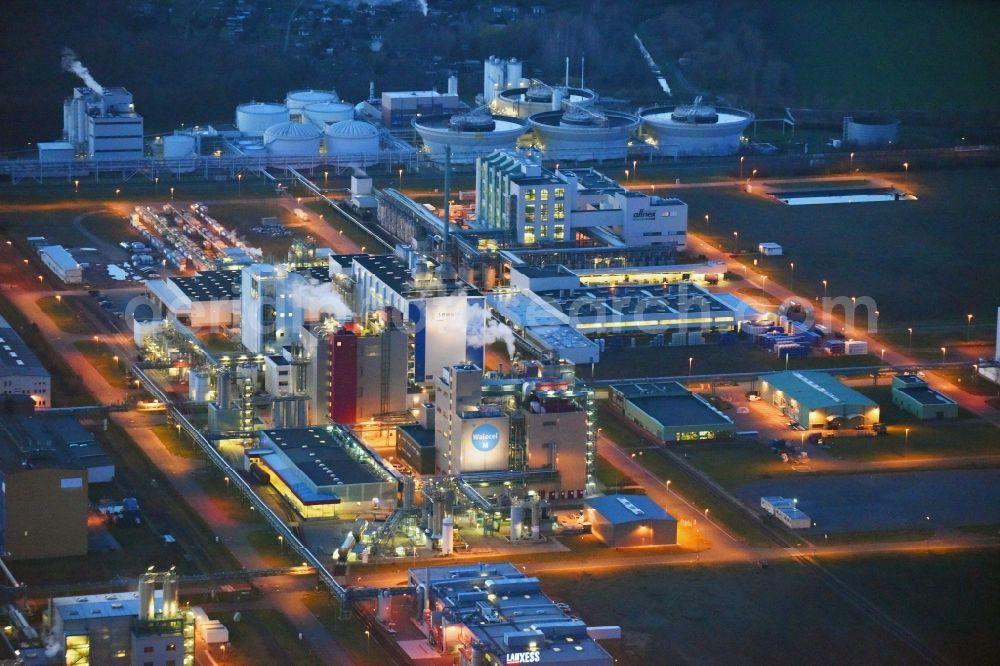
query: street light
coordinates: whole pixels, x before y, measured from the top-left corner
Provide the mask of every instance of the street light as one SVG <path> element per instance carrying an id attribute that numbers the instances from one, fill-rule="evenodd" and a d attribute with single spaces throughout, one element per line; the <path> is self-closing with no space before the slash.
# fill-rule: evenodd
<path id="1" fill-rule="evenodd" d="M 911 327 L 906 330 L 908 330 L 909 340 L 909 349 L 912 353 L 913 332 L 913 328 Z"/>
<path id="2" fill-rule="evenodd" d="M 75 193 L 78 193 L 79 191 L 79 180 L 74 180 Z"/>
<path id="3" fill-rule="evenodd" d="M 241 197 L 241 189 L 242 173 L 238 173 L 240 174 L 237 174 L 238 186 L 238 197 Z"/>
<path id="4" fill-rule="evenodd" d="M 908 176 L 908 169 L 909 165 L 908 162 L 904 162 L 903 164 L 904 168 L 904 176 Z"/>
<path id="5" fill-rule="evenodd" d="M 967 340 L 971 340 L 971 331 L 972 321 L 974 317 L 970 312 L 967 316 Z"/>
<path id="6" fill-rule="evenodd" d="M 942 362 L 945 362 L 946 352 L 946 347 L 941 346 L 940 350 L 942 354 Z"/>
<path id="7" fill-rule="evenodd" d="M 739 165 L 739 177 L 742 181 L 743 175 L 743 167 L 745 156 L 740 156 Z"/>
<path id="8" fill-rule="evenodd" d="M 822 279 L 823 289 L 823 295 L 824 301 L 827 297 L 827 294 L 828 282 L 825 278 L 823 281 Z"/>
<path id="9" fill-rule="evenodd" d="M 855 153 L 851 151 L 850 155 L 849 172 L 853 172 L 853 162 Z"/>
<path id="10" fill-rule="evenodd" d="M 116 188 L 115 193 L 116 199 L 120 194 L 120 188 Z"/>
<path id="11" fill-rule="evenodd" d="M 738 231 L 734 231 L 733 233 L 734 239 L 734 253 L 738 253 L 739 249 L 738 242 Z"/>
<path id="12" fill-rule="evenodd" d="M 158 184 L 160 179 L 159 176 L 155 176 L 157 177 L 154 177 L 154 192 L 157 196 L 158 194 Z"/>
<path id="13" fill-rule="evenodd" d="M 881 357 L 881 363 L 884 364 L 884 360 L 885 348 L 882 348 L 880 353 Z"/>
<path id="14" fill-rule="evenodd" d="M 625 169 L 626 181 L 628 182 L 630 179 L 630 171 L 627 169 Z"/>
<path id="15" fill-rule="evenodd" d="M 324 171 L 324 184 L 325 188 L 328 187 L 328 171 Z"/>
<path id="16" fill-rule="evenodd" d="M 795 264 L 794 262 L 790 262 L 790 267 L 791 271 L 790 276 L 790 289 L 794 291 L 794 272 Z"/>
<path id="17" fill-rule="evenodd" d="M 171 186 L 170 191 L 171 199 L 173 200 L 174 198 L 175 188 Z"/>
<path id="18" fill-rule="evenodd" d="M 689 357 L 689 371 L 688 373 L 690 377 L 692 375 L 693 361 L 693 357 Z"/>
<path id="19" fill-rule="evenodd" d="M 281 544 L 281 549 L 282 555 L 284 552 L 283 546 L 284 540 L 284 539 L 282 535 L 278 535 L 278 539 L 280 544 Z"/>
<path id="20" fill-rule="evenodd" d="M 910 432 L 910 428 L 906 428 L 904 431 L 904 455 L 905 455 L 908 448 L 908 437 Z"/>
<path id="21" fill-rule="evenodd" d="M 403 170 L 401 167 L 398 171 L 399 185 L 399 189 L 402 190 L 403 174 Z"/>
<path id="22" fill-rule="evenodd" d="M 366 639 L 367 643 L 367 656 L 370 657 L 370 634 L 371 636 L 370 630 L 366 629 L 365 632 Z"/>
<path id="23" fill-rule="evenodd" d="M 707 212 L 704 216 L 706 227 L 709 225 L 709 215 Z"/>

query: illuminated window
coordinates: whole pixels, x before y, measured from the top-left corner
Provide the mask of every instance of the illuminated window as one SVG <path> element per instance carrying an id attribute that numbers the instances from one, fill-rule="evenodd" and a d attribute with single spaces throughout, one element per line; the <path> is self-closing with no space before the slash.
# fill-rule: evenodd
<path id="1" fill-rule="evenodd" d="M 524 244 L 531 244 L 535 243 L 535 230 L 534 225 L 526 225 L 524 228 Z"/>
<path id="2" fill-rule="evenodd" d="M 548 207 L 543 205 L 540 209 L 540 217 L 541 221 L 547 221 L 548 219 Z"/>
<path id="3" fill-rule="evenodd" d="M 561 220 L 565 219 L 565 204 L 561 203 L 556 203 L 554 206 L 554 220 Z"/>
<path id="4" fill-rule="evenodd" d="M 558 187 L 554 189 L 554 198 L 557 200 L 561 200 L 565 198 L 565 188 Z"/>
<path id="5" fill-rule="evenodd" d="M 542 201 L 548 201 L 549 197 L 549 190 L 547 189 L 541 189 L 540 192 Z"/>
<path id="6" fill-rule="evenodd" d="M 540 228 L 540 235 L 542 238 L 546 238 L 549 236 L 548 229 L 548 225 L 543 224 Z"/>
<path id="7" fill-rule="evenodd" d="M 564 225 L 560 224 L 556 224 L 554 227 L 554 236 L 555 240 L 560 241 L 564 240 L 565 236 L 564 229 Z"/>
<path id="8" fill-rule="evenodd" d="M 535 190 L 533 189 L 526 189 L 524 199 L 527 201 L 535 201 L 536 197 Z"/>
<path id="9" fill-rule="evenodd" d="M 535 205 L 525 205 L 525 221 L 535 222 Z"/>

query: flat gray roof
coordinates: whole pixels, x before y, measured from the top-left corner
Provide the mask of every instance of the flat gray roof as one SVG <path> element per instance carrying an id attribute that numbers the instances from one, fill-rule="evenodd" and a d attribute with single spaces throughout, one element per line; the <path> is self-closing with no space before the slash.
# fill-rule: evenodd
<path id="1" fill-rule="evenodd" d="M 898 389 L 896 389 L 904 393 L 923 405 L 946 405 L 955 404 L 955 401 L 925 386 L 916 386 Z"/>
<path id="2" fill-rule="evenodd" d="M 3 317 L 0 317 L 0 375 L 42 376 L 49 377 L 49 373 L 38 358 Z"/>
<path id="3" fill-rule="evenodd" d="M 669 427 L 712 425 L 731 425 L 732 421 L 727 417 L 714 409 L 699 398 L 690 394 L 680 394 L 627 398 L 631 403 L 663 425 Z"/>

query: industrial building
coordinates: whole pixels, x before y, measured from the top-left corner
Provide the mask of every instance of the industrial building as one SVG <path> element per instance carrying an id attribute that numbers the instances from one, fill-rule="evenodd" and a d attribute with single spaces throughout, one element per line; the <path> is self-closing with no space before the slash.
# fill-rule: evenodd
<path id="1" fill-rule="evenodd" d="M 642 431 L 660 444 L 731 438 L 735 435 L 736 427 L 730 418 L 699 395 L 691 392 L 677 382 L 656 383 L 623 383 L 610 386 L 610 405 L 632 426 Z"/>
<path id="2" fill-rule="evenodd" d="M 412 380 L 418 384 L 431 383 L 442 368 L 468 362 L 482 365 L 484 354 L 484 334 L 487 321 L 483 296 L 470 285 L 435 263 L 408 250 L 401 249 L 406 258 L 395 255 L 339 255 L 330 258 L 330 271 L 335 288 L 352 301 L 358 316 L 366 317 L 369 313 L 391 307 L 401 312 L 411 331 L 413 345 Z"/>
<path id="3" fill-rule="evenodd" d="M 69 452 L 40 441 L 21 438 L 22 431 L 5 421 L 0 437 L 0 551 L 11 559 L 32 559 L 86 555 L 88 548 L 88 470 L 69 458 Z"/>
<path id="4" fill-rule="evenodd" d="M 33 399 L 37 408 L 47 409 L 51 407 L 51 375 L 42 365 L 37 357 L 5 319 L 0 316 L 0 388 L 2 395 L 27 395 Z"/>
<path id="5" fill-rule="evenodd" d="M 118 87 L 103 88 L 91 79 L 92 84 L 75 88 L 73 95 L 64 102 L 63 113 L 63 138 L 74 146 L 77 153 L 96 160 L 138 160 L 144 156 L 143 128 L 143 118 L 135 112 L 132 94 L 124 88 Z"/>
<path id="6" fill-rule="evenodd" d="M 245 464 L 249 470 L 253 465 L 267 475 L 268 481 L 293 509 L 304 519 L 326 518 L 370 512 L 379 508 L 395 508 L 399 481 L 380 458 L 369 450 L 347 429 L 335 424 L 329 426 L 259 431 L 259 447 L 245 450 Z"/>
<path id="7" fill-rule="evenodd" d="M 760 379 L 760 399 L 776 407 L 796 422 L 809 428 L 843 428 L 859 426 L 870 426 L 879 421 L 879 406 L 868 397 L 846 386 L 827 373 L 812 371 L 790 371 L 763 375 Z"/>
<path id="8" fill-rule="evenodd" d="M 606 241 L 624 247 L 637 247 L 653 245 L 669 245 L 679 251 L 687 247 L 687 204 L 677 199 L 654 196 L 626 189 L 597 171 L 590 169 L 573 171 L 544 169 L 539 161 L 517 153 L 498 151 L 477 160 L 476 196 L 477 228 L 503 232 L 519 245 L 562 243 L 574 240 L 580 230 L 597 231 L 604 229 L 614 235 Z"/>
<path id="9" fill-rule="evenodd" d="M 417 473 L 423 475 L 434 475 L 436 468 L 436 452 L 435 441 L 436 435 L 433 423 L 422 422 L 417 424 L 410 424 L 397 426 L 396 455 Z M 434 407 L 432 403 L 422 407 L 424 413 L 434 414 Z"/>
<path id="10" fill-rule="evenodd" d="M 381 121 L 383 126 L 391 130 L 409 129 L 413 120 L 418 117 L 433 116 L 444 114 L 448 115 L 461 112 L 469 108 L 460 99 L 457 92 L 457 79 L 453 76 L 449 81 L 449 89 L 447 93 L 440 93 L 434 90 L 383 92 L 381 96 Z"/>
<path id="11" fill-rule="evenodd" d="M 274 353 L 282 346 L 299 342 L 300 331 L 304 322 L 304 309 L 297 297 L 296 290 L 304 287 L 307 283 L 303 276 L 285 267 L 266 264 L 253 264 L 242 269 L 240 297 L 241 309 L 241 338 L 243 346 L 252 353 Z"/>
<path id="12" fill-rule="evenodd" d="M 796 499 L 777 496 L 761 497 L 761 506 L 763 510 L 791 529 L 809 529 L 813 525 L 810 517 L 798 508 Z"/>
<path id="13" fill-rule="evenodd" d="M 231 327 L 239 324 L 241 315 L 240 293 L 242 276 L 240 270 L 224 270 L 220 271 L 203 271 L 188 277 L 173 277 L 162 280 L 149 280 L 144 283 L 155 314 L 159 317 L 169 317 L 191 328 L 210 327 Z"/>
<path id="14" fill-rule="evenodd" d="M 52 245 L 39 248 L 39 256 L 43 264 L 52 271 L 59 280 L 66 284 L 78 284 L 83 282 L 83 270 L 81 266 L 69 252 L 62 245 Z"/>
<path id="15" fill-rule="evenodd" d="M 433 417 L 425 416 L 421 425 L 434 431 L 437 473 L 474 479 L 494 480 L 507 477 L 507 472 L 525 480 L 532 490 L 551 497 L 581 497 L 592 482 L 595 449 L 592 393 L 576 385 L 570 368 L 557 370 L 561 377 L 493 376 L 486 378 L 476 365 L 464 364 L 443 369 L 435 383 Z M 409 438 L 420 441 L 421 434 L 411 433 Z"/>
<path id="16" fill-rule="evenodd" d="M 164 573 L 147 572 L 140 579 L 138 591 L 54 598 L 49 600 L 47 618 L 51 649 L 60 659 L 59 663 L 83 666 L 105 664 L 128 664 L 132 666 L 193 666 L 195 657 L 195 622 L 193 610 L 181 608 L 178 601 L 179 579 L 173 571 Z"/>
<path id="17" fill-rule="evenodd" d="M 614 660 L 596 641 L 601 638 L 621 638 L 619 627 L 588 627 L 584 621 L 570 616 L 543 593 L 537 578 L 527 576 L 511 563 L 481 563 L 409 569 L 408 582 L 417 592 L 415 621 L 423 628 L 429 642 L 442 654 L 458 653 L 461 664 L 569 664 L 575 666 L 611 666 Z"/>
<path id="18" fill-rule="evenodd" d="M 916 375 L 905 374 L 892 377 L 892 400 L 894 405 L 912 414 L 921 420 L 942 419 L 952 419 L 958 417 L 958 405 L 956 401 L 929 387 L 926 381 Z"/>
<path id="19" fill-rule="evenodd" d="M 84 470 L 89 484 L 113 482 L 115 475 L 114 463 L 101 447 L 93 433 L 85 428 L 73 417 L 42 412 L 38 416 L 29 414 L 0 416 L 0 439 L 6 440 L 16 446 L 23 461 L 30 463 L 37 461 L 60 466 L 66 469 Z"/>
<path id="20" fill-rule="evenodd" d="M 742 133 L 754 119 L 754 113 L 742 110 L 704 105 L 699 97 L 690 105 L 666 106 L 653 107 L 640 112 L 643 128 L 649 136 L 649 141 L 661 154 L 673 156 L 713 156 L 732 155 L 738 153 L 741 143 Z"/>
<path id="21" fill-rule="evenodd" d="M 493 104 L 501 92 L 521 85 L 523 73 L 523 63 L 516 58 L 504 59 L 492 55 L 484 60 L 483 97 L 487 104 Z"/>
<path id="22" fill-rule="evenodd" d="M 626 547 L 670 545 L 677 545 L 677 520 L 648 497 L 644 495 L 609 495 L 587 498 L 584 503 L 584 519 L 591 524 L 591 533 L 608 547 Z"/>

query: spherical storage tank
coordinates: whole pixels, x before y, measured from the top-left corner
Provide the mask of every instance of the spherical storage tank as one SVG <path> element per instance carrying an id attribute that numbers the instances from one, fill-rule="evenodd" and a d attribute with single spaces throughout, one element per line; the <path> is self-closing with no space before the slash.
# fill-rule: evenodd
<path id="1" fill-rule="evenodd" d="M 317 128 L 310 124 L 296 123 L 288 121 L 268 127 L 264 134 L 263 140 L 271 162 L 292 166 L 309 166 L 317 163 L 320 151 L 321 133 Z"/>
<path id="2" fill-rule="evenodd" d="M 699 97 L 693 104 L 668 107 L 654 107 L 641 112 L 642 124 L 660 153 L 675 156 L 719 156 L 736 154 L 739 149 L 742 132 L 755 118 L 750 111 L 701 105 Z"/>
<path id="3" fill-rule="evenodd" d="M 844 142 L 850 144 L 858 146 L 874 146 L 891 145 L 897 141 L 899 121 L 885 116 L 870 115 L 854 117 L 849 116 L 844 118 L 843 137 Z"/>
<path id="4" fill-rule="evenodd" d="M 439 114 L 413 118 L 412 125 L 420 136 L 431 160 L 440 163 L 444 162 L 446 145 L 452 148 L 452 162 L 456 164 L 474 163 L 477 157 L 488 154 L 496 150 L 513 150 L 519 137 L 529 130 L 526 119 L 508 116 L 493 115 L 483 106 L 472 111 L 455 115 Z"/>
<path id="5" fill-rule="evenodd" d="M 327 125 L 347 120 L 352 120 L 354 117 L 354 106 L 350 103 L 329 101 L 310 104 L 306 105 L 303 110 L 305 118 L 321 129 L 325 129 Z"/>
<path id="6" fill-rule="evenodd" d="M 307 105 L 328 102 L 339 102 L 339 97 L 334 91 L 315 90 L 310 89 L 290 91 L 287 93 L 285 105 L 289 112 L 292 120 L 302 121 L 304 114 L 304 109 Z"/>
<path id="7" fill-rule="evenodd" d="M 283 105 L 276 103 L 264 103 L 253 102 L 239 105 L 236 110 L 236 125 L 241 133 L 259 136 L 268 128 L 282 122 L 288 121 L 289 117 L 288 109 Z"/>
<path id="8" fill-rule="evenodd" d="M 627 156 L 628 142 L 640 124 L 638 116 L 621 112 L 599 111 L 577 107 L 571 107 L 564 111 L 548 111 L 530 116 L 529 121 L 536 138 L 536 143 L 547 159 L 572 160 L 581 161 L 613 159 L 623 159 Z"/>
<path id="9" fill-rule="evenodd" d="M 366 166 L 378 162 L 380 144 L 379 131 L 376 127 L 366 122 L 357 120 L 345 120 L 327 126 L 325 133 L 326 151 L 328 157 L 336 160 L 339 164 L 354 166 Z"/>
<path id="10" fill-rule="evenodd" d="M 164 135 L 162 142 L 163 146 L 163 157 L 168 169 L 175 173 L 187 173 L 193 171 L 195 166 L 196 141 L 194 136 L 187 134 Z"/>

